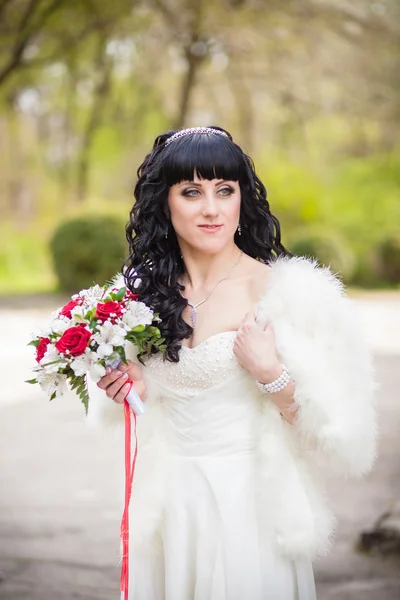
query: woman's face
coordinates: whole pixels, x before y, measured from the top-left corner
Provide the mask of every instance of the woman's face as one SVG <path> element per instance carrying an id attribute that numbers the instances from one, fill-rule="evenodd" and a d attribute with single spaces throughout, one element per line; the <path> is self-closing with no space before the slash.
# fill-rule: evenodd
<path id="1" fill-rule="evenodd" d="M 175 230 L 180 247 L 182 248 L 186 245 L 201 251 L 217 252 L 228 243 L 232 241 L 240 219 L 240 208 L 241 196 L 239 182 L 215 179 L 211 180 L 200 179 L 195 172 L 193 181 L 184 181 L 171 186 L 168 197 L 168 203 L 170 211 L 172 224 Z M 220 225 L 220 228 L 206 230 L 202 225 Z"/>

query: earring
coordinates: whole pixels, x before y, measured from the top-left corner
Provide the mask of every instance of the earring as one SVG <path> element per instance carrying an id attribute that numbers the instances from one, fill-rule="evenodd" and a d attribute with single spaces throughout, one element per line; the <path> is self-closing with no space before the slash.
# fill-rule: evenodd
<path id="1" fill-rule="evenodd" d="M 238 229 L 238 234 L 241 235 L 241 226 L 239 222 Z"/>
<path id="2" fill-rule="evenodd" d="M 167 232 L 165 234 L 165 239 L 169 238 L 168 237 L 168 229 Z"/>

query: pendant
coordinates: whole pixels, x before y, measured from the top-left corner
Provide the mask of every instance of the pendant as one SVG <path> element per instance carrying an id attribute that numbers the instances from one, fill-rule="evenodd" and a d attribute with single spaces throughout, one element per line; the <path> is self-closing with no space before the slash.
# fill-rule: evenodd
<path id="1" fill-rule="evenodd" d="M 193 305 L 192 307 L 191 314 L 192 327 L 195 328 L 196 322 L 197 313 L 196 315 L 196 309 Z"/>

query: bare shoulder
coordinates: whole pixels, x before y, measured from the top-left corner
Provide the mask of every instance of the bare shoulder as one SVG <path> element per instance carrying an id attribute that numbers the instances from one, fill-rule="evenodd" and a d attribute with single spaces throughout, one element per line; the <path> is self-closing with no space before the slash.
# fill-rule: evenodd
<path id="1" fill-rule="evenodd" d="M 263 263 L 249 256 L 246 256 L 246 262 L 244 265 L 246 268 L 248 276 L 249 288 L 249 293 L 254 303 L 257 302 L 265 290 L 267 285 L 271 269 L 269 265 Z"/>

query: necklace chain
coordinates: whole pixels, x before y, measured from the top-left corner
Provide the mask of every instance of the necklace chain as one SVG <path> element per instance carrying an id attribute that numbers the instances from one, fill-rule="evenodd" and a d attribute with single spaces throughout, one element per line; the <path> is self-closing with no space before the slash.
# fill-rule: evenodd
<path id="1" fill-rule="evenodd" d="M 210 296 L 219 284 L 230 277 L 233 271 L 239 262 L 243 254 L 243 250 L 241 250 L 239 257 L 229 272 L 227 276 L 218 281 L 214 288 L 209 292 L 205 298 L 196 304 L 191 303 L 183 294 L 180 295 L 187 300 L 192 309 L 191 312 L 191 316 L 192 324 L 193 328 L 195 328 L 197 317 L 197 307 L 204 303 Z"/>

